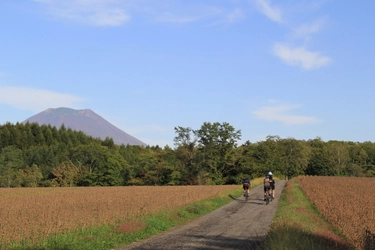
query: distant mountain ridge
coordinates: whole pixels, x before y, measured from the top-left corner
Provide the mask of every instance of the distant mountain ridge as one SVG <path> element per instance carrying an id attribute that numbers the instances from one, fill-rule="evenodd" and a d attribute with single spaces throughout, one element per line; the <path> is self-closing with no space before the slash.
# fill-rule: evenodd
<path id="1" fill-rule="evenodd" d="M 148 146 L 145 143 L 121 130 L 91 110 L 89 109 L 76 110 L 69 108 L 61 107 L 59 108 L 50 108 L 31 117 L 25 120 L 23 123 L 29 122 L 32 123 L 37 123 L 40 125 L 47 125 L 49 124 L 58 128 L 60 128 L 63 123 L 66 128 L 71 128 L 72 130 L 81 131 L 95 138 L 100 138 L 103 140 L 107 137 L 112 138 L 115 144 L 120 145 L 122 144 L 127 145 L 133 145 Z"/>

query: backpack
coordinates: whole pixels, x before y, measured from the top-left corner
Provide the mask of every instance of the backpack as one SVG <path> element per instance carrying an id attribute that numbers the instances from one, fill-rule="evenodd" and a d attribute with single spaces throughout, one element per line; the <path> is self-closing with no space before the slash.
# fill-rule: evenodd
<path id="1" fill-rule="evenodd" d="M 264 180 L 264 187 L 266 188 L 270 188 L 271 184 L 270 183 L 270 178 L 268 177 L 267 176 Z"/>

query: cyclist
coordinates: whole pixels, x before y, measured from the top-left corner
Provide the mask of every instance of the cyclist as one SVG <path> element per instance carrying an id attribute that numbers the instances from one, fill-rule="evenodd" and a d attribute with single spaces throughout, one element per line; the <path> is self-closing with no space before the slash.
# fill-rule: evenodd
<path id="1" fill-rule="evenodd" d="M 243 185 L 244 195 L 245 197 L 245 193 L 249 194 L 249 190 L 251 186 L 251 183 L 249 179 L 247 178 L 246 177 L 243 181 Z"/>
<path id="2" fill-rule="evenodd" d="M 267 176 L 268 175 L 269 176 L 271 189 L 270 192 L 270 193 L 274 199 L 275 195 L 275 181 L 274 181 L 272 172 L 268 172 Z"/>
<path id="3" fill-rule="evenodd" d="M 271 181 L 269 175 L 267 174 L 264 179 L 264 202 L 266 199 L 266 193 L 267 191 L 272 192 L 270 191 L 271 189 Z"/>

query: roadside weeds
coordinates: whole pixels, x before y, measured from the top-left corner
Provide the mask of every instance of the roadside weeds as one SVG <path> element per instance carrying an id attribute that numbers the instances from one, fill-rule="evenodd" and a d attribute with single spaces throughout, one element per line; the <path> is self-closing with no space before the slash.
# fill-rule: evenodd
<path id="1" fill-rule="evenodd" d="M 306 197 L 295 181 L 295 179 L 291 179 L 287 183 L 282 193 L 278 208 L 272 224 L 271 229 L 262 245 L 258 247 L 259 250 L 284 249 L 300 249 L 302 248 L 307 250 L 311 249 L 318 250 L 349 250 L 354 248 L 346 238 L 342 235 L 340 231 L 329 224 L 310 201 Z"/>

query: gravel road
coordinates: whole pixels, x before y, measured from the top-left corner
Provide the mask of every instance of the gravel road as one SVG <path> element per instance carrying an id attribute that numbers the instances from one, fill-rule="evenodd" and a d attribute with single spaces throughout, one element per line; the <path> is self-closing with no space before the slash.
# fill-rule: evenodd
<path id="1" fill-rule="evenodd" d="M 210 249 L 214 250 L 247 249 L 252 249 L 264 240 L 276 211 L 281 192 L 287 181 L 280 180 L 276 180 L 276 195 L 274 200 L 267 206 L 263 200 L 263 186 L 259 186 L 251 190 L 249 200 L 246 202 L 243 196 L 237 198 L 228 204 L 206 215 L 192 221 L 185 225 L 174 227 L 165 232 L 146 239 L 123 247 L 116 250 L 149 250 L 182 249 L 197 250 Z"/>

